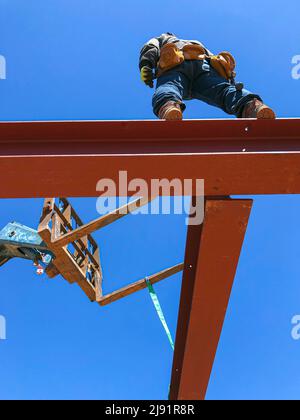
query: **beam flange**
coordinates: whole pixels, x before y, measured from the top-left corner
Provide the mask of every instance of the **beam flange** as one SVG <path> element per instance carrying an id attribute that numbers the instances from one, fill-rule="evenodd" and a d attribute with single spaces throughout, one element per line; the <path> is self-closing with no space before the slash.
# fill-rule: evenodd
<path id="1" fill-rule="evenodd" d="M 206 393 L 223 325 L 240 254 L 252 206 L 252 200 L 208 199 L 205 204 L 205 216 L 203 225 L 197 226 L 190 226 L 188 232 L 184 272 L 173 366 L 170 398 L 176 400 L 196 400 L 205 398 Z"/>

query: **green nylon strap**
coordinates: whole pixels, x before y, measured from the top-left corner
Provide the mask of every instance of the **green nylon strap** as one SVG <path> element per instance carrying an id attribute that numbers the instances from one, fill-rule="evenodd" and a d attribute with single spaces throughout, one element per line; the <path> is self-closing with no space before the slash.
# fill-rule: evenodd
<path id="1" fill-rule="evenodd" d="M 159 300 L 150 281 L 148 277 L 146 277 L 145 280 L 152 300 L 157 313 L 160 320 L 164 328 L 171 346 L 174 352 L 174 343 L 169 329 L 162 310 Z"/>

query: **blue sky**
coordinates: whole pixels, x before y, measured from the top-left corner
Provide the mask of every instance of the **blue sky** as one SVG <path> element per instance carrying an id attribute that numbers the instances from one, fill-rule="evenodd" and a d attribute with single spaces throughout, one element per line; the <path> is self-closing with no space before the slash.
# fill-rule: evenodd
<path id="1" fill-rule="evenodd" d="M 238 78 L 250 89 L 261 94 L 267 103 L 273 106 L 280 117 L 299 117 L 300 80 L 292 79 L 292 58 L 300 54 L 299 1 L 278 2 L 253 0 L 249 3 L 232 0 L 229 5 L 222 1 L 208 2 L 188 1 L 181 3 L 153 0 L 149 6 L 137 1 L 62 0 L 42 1 L 0 0 L 0 54 L 7 60 L 7 80 L 0 80 L 0 120 L 109 119 L 148 119 L 154 117 L 150 106 L 152 91 L 141 84 L 137 67 L 139 50 L 146 40 L 165 31 L 172 31 L 184 38 L 199 39 L 212 51 L 230 50 L 238 61 Z M 172 352 L 154 311 L 150 298 L 145 291 L 105 308 L 89 303 L 78 287 L 70 286 L 61 279 L 49 281 L 35 276 L 33 267 L 27 261 L 16 261 L 8 264 L 0 270 L 0 315 L 6 316 L 8 341 L 0 341 L 0 398 L 44 399 L 49 398 L 162 399 L 167 397 L 172 361 Z M 300 343 L 291 339 L 291 318 L 300 313 L 299 222 L 300 200 L 298 196 L 278 196 L 274 197 L 256 197 L 207 398 L 299 398 Z M 184 254 L 186 228 L 183 216 L 130 216 L 96 234 L 101 247 L 105 291 L 110 291 L 127 283 L 182 261 Z M 43 200 L 2 200 L 0 208 L 1 227 L 13 219 L 36 228 Z M 181 277 L 177 275 L 156 287 L 171 330 L 175 336 Z M 223 118 L 223 112 L 199 102 L 188 103 L 186 118 Z M 95 199 L 72 199 L 86 222 L 96 216 Z"/>

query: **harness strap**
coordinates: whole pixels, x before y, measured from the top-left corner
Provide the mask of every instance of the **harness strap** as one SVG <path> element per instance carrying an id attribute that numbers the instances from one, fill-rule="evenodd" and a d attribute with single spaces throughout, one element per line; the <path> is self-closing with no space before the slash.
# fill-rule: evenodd
<path id="1" fill-rule="evenodd" d="M 146 277 L 145 280 L 153 303 L 159 318 L 163 326 L 171 346 L 174 352 L 174 344 L 171 333 L 169 329 L 162 310 L 159 300 L 155 291 L 148 277 Z"/>

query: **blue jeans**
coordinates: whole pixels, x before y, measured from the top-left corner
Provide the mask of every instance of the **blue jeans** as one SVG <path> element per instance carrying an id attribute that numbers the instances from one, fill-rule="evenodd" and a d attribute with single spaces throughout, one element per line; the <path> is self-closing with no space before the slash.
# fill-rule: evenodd
<path id="1" fill-rule="evenodd" d="M 187 106 L 181 101 L 185 100 L 198 99 L 216 107 L 220 108 L 228 114 L 235 115 L 241 118 L 244 105 L 252 99 L 256 98 L 261 100 L 260 96 L 253 94 L 245 89 L 239 91 L 225 79 L 219 75 L 217 71 L 211 66 L 207 60 L 194 60 L 182 62 L 182 64 L 168 71 L 158 78 L 156 89 L 153 99 L 153 108 L 155 115 L 158 115 L 160 109 L 167 101 L 175 101 L 180 103 L 183 111 Z"/>

